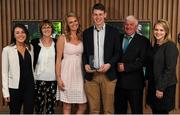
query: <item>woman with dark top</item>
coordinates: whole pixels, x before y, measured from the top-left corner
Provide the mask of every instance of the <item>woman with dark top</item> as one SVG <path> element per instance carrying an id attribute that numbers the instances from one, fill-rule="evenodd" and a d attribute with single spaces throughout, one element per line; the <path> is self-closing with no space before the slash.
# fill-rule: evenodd
<path id="1" fill-rule="evenodd" d="M 147 56 L 147 70 L 146 74 L 148 81 L 148 90 L 147 101 L 150 106 L 152 110 L 153 114 L 168 114 L 175 106 L 175 95 L 177 79 L 176 76 L 176 66 L 177 62 L 178 52 L 176 45 L 172 42 L 171 37 L 169 26 L 168 22 L 164 20 L 160 19 L 155 23 L 153 32 L 154 36 L 154 40 L 152 40 L 152 45 L 149 49 Z"/>
<path id="2" fill-rule="evenodd" d="M 35 86 L 35 113 L 41 114 L 45 113 L 50 114 L 54 114 L 55 105 L 56 97 L 56 93 L 57 85 L 55 73 L 55 54 L 56 56 L 55 47 L 56 39 L 54 39 L 51 37 L 53 32 L 53 27 L 52 23 L 48 20 L 43 20 L 40 24 L 40 28 L 41 38 L 39 39 L 33 39 L 31 42 L 34 47 L 34 60 L 35 78 L 36 83 Z M 46 109 L 44 109 L 44 106 L 46 106 Z"/>
<path id="3" fill-rule="evenodd" d="M 10 111 L 10 113 L 17 114 L 21 113 L 21 108 L 23 104 L 23 112 L 26 113 L 32 114 L 33 112 L 34 98 L 34 86 L 33 67 L 33 47 L 29 44 L 28 35 L 28 31 L 24 25 L 20 24 L 17 24 L 13 27 L 11 44 L 3 48 L 2 55 L 2 90 L 5 101 L 9 103 Z"/>

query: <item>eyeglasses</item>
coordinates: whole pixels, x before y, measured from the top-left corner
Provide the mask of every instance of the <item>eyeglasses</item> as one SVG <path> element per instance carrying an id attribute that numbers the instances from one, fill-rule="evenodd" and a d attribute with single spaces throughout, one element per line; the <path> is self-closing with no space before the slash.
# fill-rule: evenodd
<path id="1" fill-rule="evenodd" d="M 41 28 L 43 29 L 51 29 L 51 26 L 45 26 L 43 27 Z"/>

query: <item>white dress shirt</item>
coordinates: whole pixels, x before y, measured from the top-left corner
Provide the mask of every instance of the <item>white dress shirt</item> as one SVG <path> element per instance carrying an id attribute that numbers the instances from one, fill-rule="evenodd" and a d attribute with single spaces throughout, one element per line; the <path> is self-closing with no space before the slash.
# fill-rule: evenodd
<path id="1" fill-rule="evenodd" d="M 102 28 L 99 30 L 98 31 L 94 25 L 94 67 L 96 68 L 100 68 L 103 63 L 104 65 L 104 47 L 105 33 L 105 23 Z"/>

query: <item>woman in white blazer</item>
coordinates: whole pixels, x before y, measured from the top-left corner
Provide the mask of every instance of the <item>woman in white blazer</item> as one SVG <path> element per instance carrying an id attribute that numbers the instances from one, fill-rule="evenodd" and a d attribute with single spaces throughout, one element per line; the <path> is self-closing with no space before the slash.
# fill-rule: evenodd
<path id="1" fill-rule="evenodd" d="M 22 105 L 23 105 L 24 111 L 22 112 L 27 113 L 33 113 L 34 87 L 33 67 L 33 47 L 29 44 L 28 35 L 28 31 L 26 27 L 24 25 L 20 24 L 16 24 L 13 28 L 12 33 L 11 44 L 3 48 L 2 55 L 2 89 L 3 95 L 5 102 L 9 103 L 10 111 L 10 113 L 16 113 L 16 114 L 20 113 Z"/>

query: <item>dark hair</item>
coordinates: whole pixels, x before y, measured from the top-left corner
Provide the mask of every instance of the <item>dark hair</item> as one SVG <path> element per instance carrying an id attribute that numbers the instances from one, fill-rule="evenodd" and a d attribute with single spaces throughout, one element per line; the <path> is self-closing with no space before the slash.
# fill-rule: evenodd
<path id="1" fill-rule="evenodd" d="M 40 22 L 39 30 L 42 37 L 43 33 L 42 32 L 42 26 L 47 25 L 48 25 L 52 28 L 52 32 L 51 35 L 54 31 L 53 24 L 48 20 L 44 20 Z"/>
<path id="2" fill-rule="evenodd" d="M 25 44 L 28 46 L 28 49 L 32 49 L 30 48 L 29 35 L 28 29 L 25 27 L 26 26 L 20 23 L 18 23 L 14 25 L 12 30 L 11 37 L 11 44 L 13 47 L 16 43 L 16 39 L 14 35 L 15 30 L 17 27 L 20 28 L 25 32 L 26 36 Z"/>
<path id="3" fill-rule="evenodd" d="M 96 9 L 97 10 L 101 10 L 105 12 L 107 12 L 105 10 L 105 6 L 103 4 L 99 3 L 95 4 L 93 7 L 92 12 Z"/>

